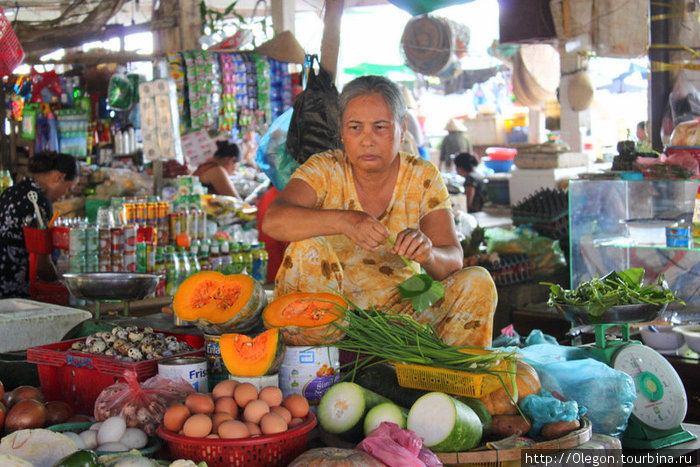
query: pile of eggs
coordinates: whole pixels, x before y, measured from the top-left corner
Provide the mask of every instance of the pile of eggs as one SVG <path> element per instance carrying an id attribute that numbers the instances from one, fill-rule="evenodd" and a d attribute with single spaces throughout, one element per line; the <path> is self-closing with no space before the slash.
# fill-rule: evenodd
<path id="1" fill-rule="evenodd" d="M 93 424 L 86 430 L 80 433 L 68 432 L 62 433 L 75 441 L 78 449 L 88 449 L 103 452 L 124 452 L 134 449 L 141 449 L 147 446 L 148 440 L 147 434 L 142 430 L 138 428 L 131 428 L 127 427 L 125 418 L 121 416 L 112 416 L 102 422 L 98 422 Z"/>
<path id="2" fill-rule="evenodd" d="M 309 411 L 308 401 L 301 395 L 291 394 L 284 398 L 281 390 L 275 386 L 266 386 L 259 391 L 253 384 L 228 380 L 217 383 L 211 394 L 195 393 L 188 396 L 183 404 L 170 406 L 164 414 L 163 425 L 165 429 L 191 438 L 230 439 L 248 438 L 252 436 L 278 434 L 301 424 Z"/>

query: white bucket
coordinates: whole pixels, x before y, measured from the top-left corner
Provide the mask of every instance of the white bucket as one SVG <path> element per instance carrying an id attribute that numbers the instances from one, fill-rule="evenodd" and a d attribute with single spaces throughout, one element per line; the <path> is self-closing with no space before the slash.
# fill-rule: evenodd
<path id="1" fill-rule="evenodd" d="M 262 376 L 240 376 L 230 375 L 228 379 L 238 381 L 238 383 L 250 383 L 254 385 L 259 393 L 262 388 L 269 386 L 279 387 L 279 382 L 278 373 L 270 375 Z"/>
<path id="2" fill-rule="evenodd" d="M 305 397 L 314 411 L 324 393 L 335 383 L 339 381 L 339 352 L 337 347 L 328 347 L 310 348 L 306 346 L 288 346 L 282 363 L 279 370 L 279 385 L 284 397 L 290 394 L 299 394 Z"/>

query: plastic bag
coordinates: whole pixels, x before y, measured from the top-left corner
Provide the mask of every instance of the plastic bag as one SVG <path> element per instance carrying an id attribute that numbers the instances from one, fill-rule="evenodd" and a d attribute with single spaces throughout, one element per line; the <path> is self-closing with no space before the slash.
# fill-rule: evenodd
<path id="1" fill-rule="evenodd" d="M 537 371 L 542 387 L 550 392 L 559 394 L 568 400 L 573 400 L 587 409 L 587 415 L 593 426 L 593 432 L 619 437 L 625 430 L 637 396 L 634 381 L 629 375 L 592 358 L 579 358 L 589 355 L 585 350 L 556 345 L 541 344 L 524 348 L 520 351 L 525 355 L 525 362 L 531 365 Z"/>
<path id="2" fill-rule="evenodd" d="M 687 77 L 685 72 L 681 70 L 669 96 L 669 102 L 671 110 L 671 114 L 674 127 L 685 121 L 692 120 L 700 116 L 700 95 L 692 83 Z M 685 145 L 696 145 L 689 143 L 673 143 L 673 136 L 672 139 L 672 144 Z"/>
<path id="3" fill-rule="evenodd" d="M 293 114 L 289 128 L 286 145 L 288 151 L 297 162 L 302 163 L 313 154 L 341 147 L 338 123 L 339 114 L 338 97 L 338 92 L 329 73 L 319 66 L 319 71 L 316 75 L 313 66 L 314 59 L 318 62 L 318 58 L 314 54 L 311 58 L 306 89 L 296 97 L 293 108 Z"/>
<path id="4" fill-rule="evenodd" d="M 537 280 L 551 277 L 566 268 L 566 260 L 558 241 L 547 237 L 541 236 L 529 226 L 522 225 L 513 230 L 508 230 L 500 228 L 494 228 L 486 230 L 487 244 L 487 253 L 512 254 L 526 254 L 533 260 L 533 277 Z"/>
<path id="5" fill-rule="evenodd" d="M 548 423 L 552 422 L 565 421 L 570 422 L 583 416 L 586 412 L 586 407 L 580 407 L 576 401 L 563 401 L 555 397 L 546 390 L 542 390 L 539 395 L 528 395 L 519 402 L 520 407 L 524 413 L 532 422 L 532 427 L 528 433 L 528 437 L 537 438 L 543 426 Z"/>
<path id="6" fill-rule="evenodd" d="M 423 440 L 410 430 L 402 430 L 397 424 L 389 422 L 383 422 L 362 441 L 358 444 L 357 449 L 364 451 L 383 462 L 390 467 L 437 467 L 443 465 L 437 456 L 431 451 L 423 446 Z"/>
<path id="7" fill-rule="evenodd" d="M 294 110 L 290 108 L 274 120 L 269 128 L 260 140 L 256 154 L 255 161 L 258 166 L 269 179 L 272 184 L 280 191 L 285 187 L 293 173 L 299 165 L 289 152 L 286 146 L 288 131 Z"/>
<path id="8" fill-rule="evenodd" d="M 155 435 L 157 428 L 162 424 L 165 411 L 169 406 L 183 402 L 188 395 L 196 392 L 191 384 L 183 379 L 173 380 L 156 375 L 140 384 L 134 371 L 124 371 L 125 382 L 116 383 L 103 389 L 96 401 L 94 407 L 94 416 L 97 421 L 102 421 L 112 416 L 120 415 L 124 417 L 128 427 L 138 427 L 150 436 Z"/>
<path id="9" fill-rule="evenodd" d="M 127 110 L 131 107 L 134 94 L 139 94 L 134 92 L 132 83 L 126 76 L 118 74 L 113 74 L 109 81 L 108 88 L 108 103 L 111 108 L 118 110 Z"/>

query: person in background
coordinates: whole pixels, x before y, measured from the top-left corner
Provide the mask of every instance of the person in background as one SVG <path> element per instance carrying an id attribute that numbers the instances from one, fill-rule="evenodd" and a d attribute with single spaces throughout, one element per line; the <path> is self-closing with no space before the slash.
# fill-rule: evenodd
<path id="1" fill-rule="evenodd" d="M 400 151 L 401 140 L 406 130 L 406 109 L 400 90 L 395 83 L 381 76 L 362 76 L 346 84 L 339 97 L 340 134 L 343 148 L 314 154 L 294 172 L 288 183 L 267 209 L 262 225 L 263 232 L 280 241 L 290 242 L 275 280 L 274 297 L 294 292 L 327 292 L 331 290 L 343 294 L 361 308 L 374 307 L 411 315 L 419 322 L 432 324 L 443 341 L 449 345 L 490 345 L 497 298 L 496 287 L 488 271 L 480 267 L 463 268 L 463 252 L 457 237 L 449 194 L 436 165 L 415 155 Z M 435 280 L 443 282 L 445 294 L 437 303 L 417 314 L 409 301 L 403 301 L 396 286 L 415 274 L 404 262 L 401 256 L 423 268 Z"/>
<path id="2" fill-rule="evenodd" d="M 240 196 L 231 182 L 229 176 L 235 173 L 240 164 L 240 148 L 234 143 L 230 143 L 227 141 L 217 141 L 217 149 L 212 158 L 200 165 L 192 175 L 198 176 L 200 181 L 208 190 L 208 194 L 232 196 L 240 199 Z"/>
<path id="3" fill-rule="evenodd" d="M 429 153 L 426 147 L 427 143 L 427 139 L 425 135 L 418 119 L 418 104 L 409 89 L 405 86 L 401 84 L 400 88 L 405 101 L 407 110 L 406 115 L 406 130 L 402 143 L 401 150 L 407 152 L 418 155 L 423 159 L 429 160 Z"/>
<path id="4" fill-rule="evenodd" d="M 25 246 L 23 226 L 27 225 L 38 226 L 34 206 L 27 196 L 30 191 L 36 192 L 38 206 L 45 226 L 53 216 L 52 203 L 60 199 L 77 183 L 79 176 L 79 167 L 75 158 L 68 154 L 45 151 L 37 153 L 29 159 L 28 167 L 31 175 L 3 192 L 0 196 L 0 298 L 19 297 L 29 297 L 29 255 Z M 56 270 L 49 255 L 37 255 L 37 278 L 45 281 L 55 281 L 57 277 Z"/>
<path id="5" fill-rule="evenodd" d="M 445 128 L 449 132 L 442 141 L 440 149 L 439 169 L 445 171 L 452 171 L 452 159 L 453 155 L 465 152 L 472 153 L 472 145 L 466 133 L 466 129 L 462 123 L 453 118 L 449 120 Z"/>
<path id="6" fill-rule="evenodd" d="M 638 141 L 643 142 L 648 140 L 648 134 L 647 136 L 646 125 L 647 127 L 646 121 L 641 121 L 637 123 L 636 132 L 636 136 Z"/>
<path id="7" fill-rule="evenodd" d="M 465 178 L 464 186 L 465 194 L 467 201 L 467 210 L 469 213 L 481 211 L 486 200 L 486 194 L 484 186 L 481 180 L 476 177 L 474 170 L 478 166 L 479 162 L 475 156 L 467 152 L 463 152 L 454 157 L 454 162 L 457 173 Z"/>

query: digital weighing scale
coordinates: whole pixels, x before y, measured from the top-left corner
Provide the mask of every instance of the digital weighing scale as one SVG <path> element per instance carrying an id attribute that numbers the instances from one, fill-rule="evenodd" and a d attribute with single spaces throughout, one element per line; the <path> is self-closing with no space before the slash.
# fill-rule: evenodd
<path id="1" fill-rule="evenodd" d="M 634 449 L 658 449 L 671 446 L 696 439 L 694 435 L 682 428 L 681 423 L 685 417 L 687 409 L 687 397 L 681 380 L 674 368 L 665 358 L 653 349 L 638 341 L 630 340 L 629 323 L 650 321 L 657 317 L 665 307 L 649 305 L 625 305 L 612 307 L 606 311 L 601 320 L 604 323 L 591 323 L 586 307 L 578 306 L 556 305 L 557 309 L 570 321 L 575 325 L 595 324 L 595 343 L 580 346 L 590 352 L 591 357 L 629 375 L 633 379 L 637 393 L 637 397 L 626 429 L 621 440 L 624 447 Z M 619 325 L 622 332 L 622 339 L 606 340 L 606 330 Z"/>

